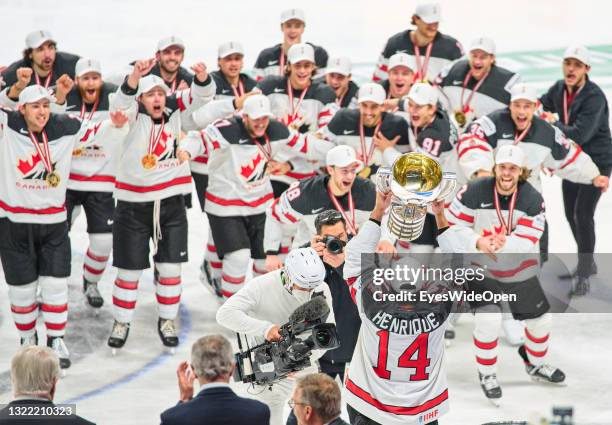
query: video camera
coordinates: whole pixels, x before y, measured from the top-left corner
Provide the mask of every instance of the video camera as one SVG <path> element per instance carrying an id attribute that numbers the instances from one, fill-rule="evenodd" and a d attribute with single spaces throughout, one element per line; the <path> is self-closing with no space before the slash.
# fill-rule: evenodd
<path id="1" fill-rule="evenodd" d="M 280 332 L 283 337 L 280 341 L 274 342 L 267 341 L 254 347 L 248 347 L 243 351 L 240 335 L 238 333 L 238 344 L 240 351 L 235 354 L 236 366 L 234 373 L 234 381 L 264 385 L 271 385 L 281 380 L 291 373 L 305 369 L 311 365 L 310 358 L 313 349 L 331 350 L 340 346 L 335 324 L 325 322 L 329 313 L 329 307 L 324 297 L 316 294 L 311 300 L 298 307 L 289 317 L 289 322 L 280 327 Z M 312 331 L 305 337 L 299 336 L 307 331 Z"/>

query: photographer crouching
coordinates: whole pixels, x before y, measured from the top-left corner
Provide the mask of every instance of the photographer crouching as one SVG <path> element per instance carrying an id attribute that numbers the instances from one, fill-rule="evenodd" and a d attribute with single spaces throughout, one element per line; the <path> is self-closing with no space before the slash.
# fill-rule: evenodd
<path id="1" fill-rule="evenodd" d="M 317 234 L 311 239 L 311 246 L 322 259 L 326 270 L 325 280 L 331 292 L 334 317 L 343 317 L 337 324 L 337 330 L 341 343 L 340 347 L 328 351 L 319 359 L 320 371 L 334 378 L 338 375 L 343 383 L 344 380 L 344 372 L 347 365 L 351 360 L 356 343 L 361 323 L 357 308 L 351 297 L 349 288 L 343 277 L 343 271 L 345 255 L 344 247 L 348 241 L 348 235 L 346 229 L 346 223 L 341 213 L 336 210 L 325 210 L 315 218 L 315 227 Z"/>
<path id="2" fill-rule="evenodd" d="M 328 286 L 324 284 L 325 270 L 323 263 L 313 248 L 299 248 L 291 251 L 286 258 L 284 267 L 253 279 L 224 303 L 217 312 L 216 320 L 219 324 L 240 334 L 245 334 L 250 344 L 259 344 L 260 349 L 256 351 L 254 346 L 248 345 L 248 359 L 239 373 L 256 377 L 242 382 L 253 382 L 257 399 L 267 404 L 271 412 L 270 425 L 283 424 L 283 409 L 293 390 L 295 378 L 318 371 L 314 362 L 323 355 L 324 350 L 312 349 L 312 339 L 302 341 L 294 338 L 302 329 L 307 330 L 311 329 L 312 317 L 327 315 L 326 323 L 334 323 L 331 294 Z M 290 364 L 292 359 L 302 359 L 309 356 L 309 366 L 294 373 L 278 370 L 278 365 L 284 362 Z M 281 379 L 274 379 L 271 385 L 258 377 L 270 375 L 274 373 L 281 375 Z M 313 304 L 312 308 L 303 309 L 305 303 Z M 285 341 L 289 342 L 287 346 L 281 345 Z M 272 353 L 271 359 L 266 357 Z"/>

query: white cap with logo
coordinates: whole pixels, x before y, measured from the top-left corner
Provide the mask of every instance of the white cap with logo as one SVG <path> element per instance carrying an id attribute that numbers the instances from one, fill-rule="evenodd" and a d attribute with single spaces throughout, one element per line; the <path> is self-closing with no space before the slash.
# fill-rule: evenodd
<path id="1" fill-rule="evenodd" d="M 418 4 L 414 13 L 416 15 L 427 24 L 436 23 L 441 21 L 441 5 L 438 3 L 422 3 Z"/>
<path id="2" fill-rule="evenodd" d="M 436 105 L 438 101 L 438 90 L 429 84 L 425 83 L 415 83 L 411 88 L 407 97 L 418 105 Z"/>
<path id="3" fill-rule="evenodd" d="M 340 74 L 344 76 L 347 76 L 351 74 L 352 64 L 349 58 L 345 57 L 334 57 L 329 59 L 327 65 L 325 69 L 325 74 L 329 74 L 334 73 Z"/>
<path id="4" fill-rule="evenodd" d="M 260 94 L 256 94 L 247 98 L 244 102 L 242 111 L 244 115 L 246 115 L 251 119 L 258 119 L 265 116 L 269 117 L 273 117 L 271 110 L 270 102 L 266 95 Z"/>
<path id="5" fill-rule="evenodd" d="M 299 9 L 289 9 L 282 11 L 281 16 L 281 24 L 283 24 L 288 21 L 293 20 L 298 20 L 305 23 L 305 12 L 301 9 L 297 8 Z"/>
<path id="6" fill-rule="evenodd" d="M 244 49 L 241 43 L 233 41 L 229 41 L 218 46 L 218 58 L 224 58 L 232 54 L 239 54 L 244 56 Z"/>
<path id="7" fill-rule="evenodd" d="M 301 61 L 307 61 L 315 63 L 314 48 L 310 44 L 306 43 L 297 43 L 290 47 L 287 53 L 288 63 L 295 64 Z"/>
<path id="8" fill-rule="evenodd" d="M 574 45 L 567 48 L 564 53 L 563 59 L 567 59 L 571 58 L 576 59 L 588 66 L 591 66 L 590 59 L 590 52 L 586 47 L 578 45 Z"/>
<path id="9" fill-rule="evenodd" d="M 27 35 L 25 41 L 26 47 L 34 49 L 39 47 L 46 42 L 49 41 L 55 42 L 55 41 L 50 31 L 46 30 L 39 30 L 31 32 Z"/>
<path id="10" fill-rule="evenodd" d="M 414 57 L 409 55 L 406 53 L 400 53 L 393 54 L 389 59 L 387 70 L 390 71 L 396 67 L 402 66 L 407 68 L 414 72 L 416 65 Z"/>
<path id="11" fill-rule="evenodd" d="M 485 37 L 481 37 L 472 41 L 470 47 L 469 51 L 480 50 L 492 55 L 495 55 L 496 47 L 495 43 L 492 39 Z"/>
<path id="12" fill-rule="evenodd" d="M 522 148 L 516 145 L 511 144 L 507 144 L 498 148 L 495 157 L 495 164 L 509 163 L 515 165 L 519 167 L 523 167 L 525 160 L 525 154 Z"/>
<path id="13" fill-rule="evenodd" d="M 77 61 L 75 68 L 75 73 L 76 77 L 80 77 L 90 72 L 94 72 L 102 75 L 100 62 L 94 59 L 82 58 Z"/>
<path id="14" fill-rule="evenodd" d="M 182 39 L 178 37 L 174 36 L 171 36 L 163 38 L 158 42 L 157 51 L 161 51 L 171 46 L 177 46 L 183 49 L 185 48 L 185 45 Z"/>
<path id="15" fill-rule="evenodd" d="M 527 100 L 534 103 L 538 102 L 538 95 L 536 90 L 534 87 L 524 83 L 518 83 L 513 86 L 510 91 L 511 95 L 511 101 L 520 100 Z"/>
<path id="16" fill-rule="evenodd" d="M 347 145 L 338 145 L 333 148 L 327 152 L 326 159 L 326 166 L 346 167 L 352 164 L 357 164 L 358 166 L 357 172 L 363 168 L 363 162 L 357 158 L 355 150 L 351 147 Z"/>
<path id="17" fill-rule="evenodd" d="M 141 95 L 150 91 L 156 87 L 162 88 L 165 93 L 169 92 L 170 88 L 166 84 L 163 79 L 155 75 L 150 74 L 144 77 L 139 80 L 138 87 L 137 95 Z"/>
<path id="18" fill-rule="evenodd" d="M 39 85 L 30 85 L 23 90 L 19 95 L 18 105 L 23 105 L 36 102 L 42 99 L 47 99 L 51 102 L 55 102 L 56 100 L 49 90 Z"/>
<path id="19" fill-rule="evenodd" d="M 384 88 L 380 84 L 376 83 L 367 83 L 362 85 L 359 89 L 358 94 L 358 103 L 369 101 L 373 102 L 379 105 L 383 104 L 386 98 L 386 94 Z"/>

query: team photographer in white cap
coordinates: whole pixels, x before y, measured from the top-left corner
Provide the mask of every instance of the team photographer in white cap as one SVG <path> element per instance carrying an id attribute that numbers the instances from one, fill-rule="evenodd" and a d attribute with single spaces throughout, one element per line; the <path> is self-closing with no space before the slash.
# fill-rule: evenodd
<path id="1" fill-rule="evenodd" d="M 284 267 L 253 279 L 223 304 L 218 311 L 216 318 L 219 324 L 235 332 L 246 335 L 254 345 L 267 341 L 280 341 L 283 337 L 280 332 L 280 326 L 288 322 L 291 313 L 300 306 L 310 300 L 318 293 L 324 297 L 330 311 L 326 323 L 335 323 L 331 295 L 328 285 L 324 284 L 325 270 L 323 262 L 315 250 L 309 247 L 293 249 L 287 256 Z M 314 350 L 310 359 L 313 365 L 273 385 L 269 390 L 267 386 L 256 386 L 257 392 L 256 398 L 267 404 L 271 412 L 270 425 L 284 425 L 283 409 L 293 390 L 295 378 L 318 372 L 315 361 L 325 353 L 321 350 Z"/>
<path id="2" fill-rule="evenodd" d="M 582 46 L 570 46 L 565 51 L 562 64 L 563 79 L 557 81 L 540 99 L 546 120 L 562 131 L 589 155 L 603 176 L 610 176 L 612 169 L 612 139 L 610 131 L 608 102 L 602 89 L 588 77 L 591 67 L 590 51 Z M 565 215 L 577 244 L 578 264 L 574 273 L 563 277 L 576 279 L 576 294 L 585 294 L 590 288 L 589 276 L 597 273 L 597 266 L 594 260 L 595 236 L 594 213 L 603 191 L 593 185 L 563 180 L 562 187 Z"/>

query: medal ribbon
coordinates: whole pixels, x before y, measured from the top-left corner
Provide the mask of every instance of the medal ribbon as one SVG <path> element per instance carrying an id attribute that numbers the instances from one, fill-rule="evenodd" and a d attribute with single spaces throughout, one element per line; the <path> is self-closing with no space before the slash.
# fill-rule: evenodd
<path id="1" fill-rule="evenodd" d="M 289 101 L 291 108 L 291 113 L 289 123 L 293 122 L 296 118 L 300 107 L 307 92 L 309 87 L 304 88 L 298 100 L 297 105 L 294 105 L 294 99 L 293 90 L 291 85 L 289 79 L 287 79 L 287 92 L 289 97 Z"/>
<path id="2" fill-rule="evenodd" d="M 432 49 L 434 43 L 432 40 L 427 46 L 425 58 L 422 64 L 421 59 L 420 49 L 416 44 L 413 44 L 416 62 L 417 67 L 417 71 L 420 75 L 422 81 L 426 80 L 427 71 Z"/>
<path id="3" fill-rule="evenodd" d="M 513 145 L 515 145 L 522 141 L 524 139 L 532 124 L 531 122 L 519 135 L 517 131 L 515 131 L 515 139 L 513 143 Z"/>
<path id="4" fill-rule="evenodd" d="M 44 84 L 41 84 L 41 82 L 40 78 L 36 72 L 34 72 L 34 74 L 36 82 L 37 85 L 41 85 L 45 88 L 48 88 L 50 85 L 53 73 L 52 71 L 49 73 L 45 79 L 45 80 Z"/>
<path id="5" fill-rule="evenodd" d="M 461 112 L 465 113 L 469 112 L 469 107 L 473 97 L 489 75 L 488 71 L 477 83 L 471 91 L 470 95 L 468 97 L 467 102 L 464 103 L 464 93 L 470 78 L 472 77 L 472 71 L 470 70 L 466 76 L 463 82 L 461 94 Z"/>
<path id="6" fill-rule="evenodd" d="M 94 104 L 88 116 L 85 120 L 87 120 L 87 121 L 91 120 L 98 107 L 99 101 L 99 99 L 97 99 Z M 81 105 L 80 119 L 83 121 L 86 113 L 86 105 L 83 101 L 82 107 Z"/>
<path id="7" fill-rule="evenodd" d="M 279 76 L 283 76 L 284 75 L 285 59 L 285 53 L 284 53 L 282 45 L 281 45 L 280 49 L 279 62 Z"/>
<path id="8" fill-rule="evenodd" d="M 155 135 L 155 124 L 153 121 L 152 124 L 151 131 L 147 150 L 147 154 L 150 155 L 155 149 L 161 139 L 165 125 L 165 121 L 162 117 L 162 121 L 159 132 Z"/>
<path id="9" fill-rule="evenodd" d="M 370 147 L 367 151 L 366 144 L 365 133 L 364 126 L 360 115 L 359 126 L 359 132 L 361 149 L 363 157 L 364 166 L 367 167 L 370 159 L 374 151 L 375 145 L 372 140 Z M 373 137 L 379 132 L 382 122 L 382 116 L 379 123 L 376 126 L 374 130 Z"/>
<path id="10" fill-rule="evenodd" d="M 244 95 L 245 93 L 244 85 L 243 85 L 242 81 L 239 80 L 237 87 L 234 87 L 232 84 L 231 87 L 232 89 L 235 97 L 240 97 Z"/>
<path id="11" fill-rule="evenodd" d="M 582 85 L 579 89 L 572 94 L 569 94 L 567 88 L 564 88 L 563 99 L 563 114 L 564 112 L 563 120 L 565 125 L 569 125 L 569 109 L 571 105 L 576 97 L 584 87 L 586 85 Z"/>
<path id="12" fill-rule="evenodd" d="M 264 133 L 265 143 L 265 147 L 260 144 L 256 139 L 252 139 L 254 143 L 255 143 L 266 160 L 266 161 L 270 161 L 272 156 L 272 150 L 268 135 Z"/>
<path id="13" fill-rule="evenodd" d="M 350 234 L 356 235 L 357 233 L 356 223 L 355 210 L 352 195 L 349 190 L 348 196 L 348 200 L 349 212 L 351 216 L 350 218 L 344 210 L 337 199 L 334 195 L 328 185 L 327 190 L 328 194 L 334 206 L 341 214 L 345 220 Z"/>
<path id="14" fill-rule="evenodd" d="M 36 137 L 32 131 L 29 131 L 29 135 L 30 139 L 34 145 L 37 152 L 42 161 L 45 168 L 49 173 L 53 172 L 52 165 L 52 161 L 47 136 L 45 131 L 43 129 L 42 134 L 43 144 L 42 149 Z"/>
<path id="15" fill-rule="evenodd" d="M 518 191 L 518 187 L 512 195 L 508 209 L 508 222 L 505 221 L 501 212 L 500 203 L 498 193 L 496 187 L 494 187 L 494 204 L 496 211 L 497 215 L 501 225 L 506 228 L 506 234 L 510 236 L 512 229 L 512 223 L 513 213 L 515 208 L 517 195 Z"/>

